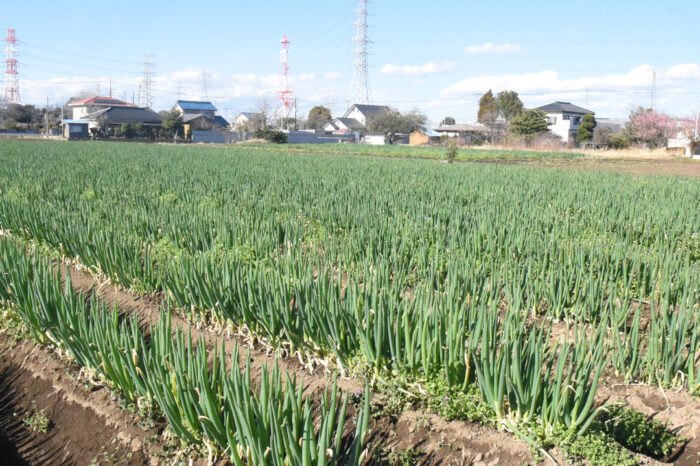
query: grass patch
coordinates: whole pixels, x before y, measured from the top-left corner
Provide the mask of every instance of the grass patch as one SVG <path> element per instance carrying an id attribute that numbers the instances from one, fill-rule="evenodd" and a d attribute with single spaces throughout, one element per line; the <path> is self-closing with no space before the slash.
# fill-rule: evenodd
<path id="1" fill-rule="evenodd" d="M 34 432 L 38 432 L 44 434 L 48 432 L 52 424 L 50 420 L 46 414 L 45 410 L 39 409 L 35 406 L 33 406 L 29 414 L 23 421 L 26 426 Z"/>
<path id="2" fill-rule="evenodd" d="M 587 431 L 580 435 L 565 432 L 555 433 L 554 444 L 563 450 L 569 460 L 575 463 L 584 461 L 594 466 L 632 466 L 637 464 L 637 461 L 615 441 L 604 432 L 599 424 L 594 424 Z"/>
<path id="3" fill-rule="evenodd" d="M 612 438 L 631 451 L 645 455 L 660 460 L 667 458 L 684 439 L 673 434 L 666 425 L 654 419 L 650 419 L 642 413 L 625 405 L 615 405 L 602 412 L 600 423 L 604 432 Z"/>

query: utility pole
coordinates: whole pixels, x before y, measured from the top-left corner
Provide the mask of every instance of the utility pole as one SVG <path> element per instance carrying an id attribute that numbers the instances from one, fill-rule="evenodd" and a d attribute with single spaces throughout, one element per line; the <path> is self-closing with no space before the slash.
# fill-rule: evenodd
<path id="1" fill-rule="evenodd" d="M 700 104 L 700 102 L 699 100 L 696 106 L 695 126 L 694 140 L 697 141 L 698 139 L 698 116 Z"/>
<path id="2" fill-rule="evenodd" d="M 655 109 L 655 99 L 656 89 L 657 73 L 656 69 L 652 69 L 652 83 L 650 95 L 651 105 L 651 110 L 654 111 Z"/>
<path id="3" fill-rule="evenodd" d="M 112 80 L 110 75 L 109 82 L 109 94 L 110 100 L 112 97 Z"/>
<path id="4" fill-rule="evenodd" d="M 205 70 L 203 70 L 201 75 L 202 99 L 204 100 L 208 100 L 208 72 Z"/>
<path id="5" fill-rule="evenodd" d="M 46 109 L 45 113 L 46 119 L 46 124 L 45 137 L 48 137 L 49 133 L 49 98 L 47 95 L 46 100 Z"/>
<path id="6" fill-rule="evenodd" d="M 589 108 L 589 89 L 586 89 L 586 108 Z"/>

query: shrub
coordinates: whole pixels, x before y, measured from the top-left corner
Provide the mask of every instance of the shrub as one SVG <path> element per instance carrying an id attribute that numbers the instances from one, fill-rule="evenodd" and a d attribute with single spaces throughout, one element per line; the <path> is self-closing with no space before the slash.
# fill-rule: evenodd
<path id="1" fill-rule="evenodd" d="M 260 139 L 265 139 L 266 141 L 275 143 L 279 144 L 283 144 L 288 142 L 288 138 L 286 134 L 280 131 L 275 131 L 268 128 L 261 128 L 263 129 L 256 130 L 253 137 Z"/>
<path id="2" fill-rule="evenodd" d="M 447 143 L 446 150 L 446 159 L 448 163 L 453 163 L 456 157 L 458 150 L 457 145 L 455 141 L 449 141 L 451 142 Z"/>
<path id="3" fill-rule="evenodd" d="M 631 143 L 627 136 L 622 133 L 614 133 L 609 135 L 608 140 L 608 146 L 613 149 L 621 149 L 628 148 Z"/>

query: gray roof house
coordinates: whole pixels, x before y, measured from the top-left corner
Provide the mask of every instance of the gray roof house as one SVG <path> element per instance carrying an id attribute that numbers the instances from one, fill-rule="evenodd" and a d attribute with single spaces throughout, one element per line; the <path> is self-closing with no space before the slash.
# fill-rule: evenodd
<path id="1" fill-rule="evenodd" d="M 109 107 L 84 115 L 81 119 L 89 121 L 89 128 L 97 131 L 107 136 L 119 136 L 121 132 L 121 126 L 126 124 L 137 125 L 141 125 L 146 128 L 159 127 L 162 125 L 162 120 L 159 114 L 150 109 L 133 106 L 120 106 L 118 107 Z"/>
<path id="2" fill-rule="evenodd" d="M 383 112 L 390 110 L 390 107 L 380 105 L 358 104 L 353 104 L 346 112 L 343 116 L 343 118 L 351 118 L 357 120 L 363 127 L 367 127 L 367 121 Z"/>
<path id="3" fill-rule="evenodd" d="M 563 142 L 567 143 L 575 137 L 583 115 L 590 114 L 596 114 L 592 111 L 567 102 L 558 101 L 553 103 L 539 107 L 534 110 L 545 112 L 550 131 L 555 134 L 561 137 Z"/>

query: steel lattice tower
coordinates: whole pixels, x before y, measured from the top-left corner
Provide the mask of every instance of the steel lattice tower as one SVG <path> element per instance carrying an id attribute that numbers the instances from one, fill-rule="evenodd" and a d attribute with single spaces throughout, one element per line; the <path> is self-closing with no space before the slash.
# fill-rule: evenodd
<path id="1" fill-rule="evenodd" d="M 19 88 L 18 73 L 16 54 L 16 44 L 15 29 L 7 29 L 7 36 L 6 40 L 7 46 L 5 51 L 6 55 L 5 89 L 3 103 L 8 104 L 13 103 L 17 104 L 21 103 Z"/>
<path id="2" fill-rule="evenodd" d="M 369 47 L 370 42 L 367 36 L 368 28 L 368 0 L 356 0 L 357 6 L 355 11 L 356 19 L 354 23 L 355 29 L 355 36 L 352 40 L 354 45 L 353 52 L 353 69 L 354 69 L 349 98 L 350 103 L 362 103 L 367 104 L 371 103 L 371 89 L 369 79 L 368 59 Z"/>
<path id="3" fill-rule="evenodd" d="M 151 108 L 153 104 L 153 94 L 152 81 L 154 64 L 151 62 L 149 54 L 145 54 L 143 62 L 142 81 L 139 94 L 139 106 L 147 108 Z"/>
<path id="4" fill-rule="evenodd" d="M 280 108 L 287 111 L 291 109 L 294 103 L 293 92 L 289 87 L 288 72 L 289 72 L 288 61 L 288 57 L 289 51 L 288 47 L 290 43 L 285 34 L 279 43 L 281 43 L 280 66 L 280 72 L 282 79 L 282 89 L 278 92 L 281 104 Z"/>

